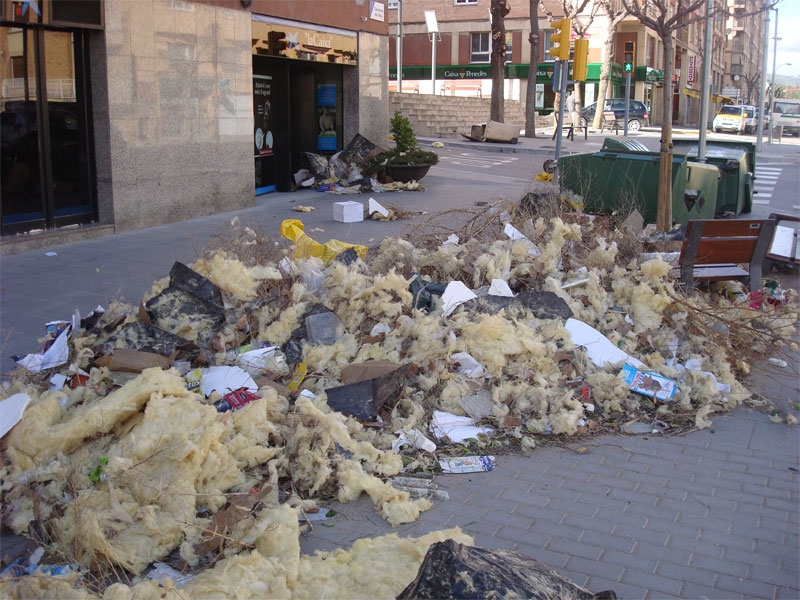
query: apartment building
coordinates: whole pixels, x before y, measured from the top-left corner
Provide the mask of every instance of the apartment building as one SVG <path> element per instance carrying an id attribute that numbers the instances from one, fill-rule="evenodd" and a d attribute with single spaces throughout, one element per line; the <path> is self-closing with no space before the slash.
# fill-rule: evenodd
<path id="1" fill-rule="evenodd" d="M 4 243 L 14 243 L 18 233 L 56 229 L 85 236 L 98 229 L 122 231 L 252 206 L 257 194 L 290 189 L 305 152 L 334 153 L 358 133 L 380 141 L 388 136 L 388 27 L 383 3 L 360 0 L 0 0 L 0 113 L 2 124 L 0 224 Z"/>
<path id="2" fill-rule="evenodd" d="M 731 16 L 727 18 L 725 25 L 724 51 L 726 68 L 721 84 L 722 93 L 744 104 L 758 105 L 762 83 L 762 63 L 764 47 L 764 20 L 763 13 L 754 14 L 758 9 L 760 4 L 753 0 L 725 0 Z"/>
<path id="3" fill-rule="evenodd" d="M 490 0 L 389 0 L 390 69 L 390 89 L 396 89 L 397 69 L 397 35 L 402 30 L 402 75 L 404 91 L 427 93 L 485 96 L 491 94 L 490 35 Z M 504 97 L 525 102 L 525 92 L 532 65 L 536 65 L 536 110 L 545 114 L 553 109 L 554 94 L 551 87 L 553 62 L 547 52 L 551 46 L 552 20 L 561 18 L 565 12 L 561 0 L 542 0 L 539 13 L 540 45 L 538 57 L 531 57 L 529 3 L 511 1 L 511 12 L 505 17 L 507 51 Z M 608 97 L 624 97 L 623 51 L 626 41 L 635 43 L 635 67 L 632 77 L 631 97 L 642 100 L 650 111 L 652 124 L 660 125 L 663 88 L 663 46 L 656 33 L 630 15 L 619 23 L 614 34 Z M 694 14 L 684 17 L 686 24 L 674 33 L 675 63 L 671 120 L 678 125 L 696 125 L 699 121 L 705 21 L 692 21 Z M 582 13 L 573 19 L 573 39 L 579 35 L 589 40 L 589 67 L 587 81 L 581 87 L 583 105 L 591 104 L 596 97 L 603 60 L 603 52 L 611 18 L 603 10 L 590 3 Z M 731 78 L 729 48 L 733 44 L 725 17 L 720 13 L 710 20 L 712 31 L 711 74 L 713 101 L 717 104 L 734 100 L 723 97 L 722 90 Z M 751 43 L 758 38 L 757 24 L 760 17 L 741 18 L 742 27 L 753 33 L 741 58 L 759 65 L 760 50 Z M 435 11 L 439 31 L 435 38 L 426 31 L 425 11 Z M 728 4 L 741 4 L 755 0 L 714 0 L 718 12 Z M 435 77 L 431 77 L 434 38 L 436 44 Z M 612 14 L 622 8 L 618 0 L 612 3 Z M 398 16 L 402 17 L 402 29 L 398 25 Z"/>

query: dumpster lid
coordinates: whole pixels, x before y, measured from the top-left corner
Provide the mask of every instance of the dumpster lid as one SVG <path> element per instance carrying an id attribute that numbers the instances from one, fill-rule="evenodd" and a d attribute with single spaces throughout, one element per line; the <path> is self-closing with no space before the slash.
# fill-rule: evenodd
<path id="1" fill-rule="evenodd" d="M 744 149 L 711 145 L 707 145 L 706 150 L 706 157 L 713 159 L 736 160 L 740 160 L 745 153 Z M 698 155 L 698 147 L 695 146 L 688 149 L 686 156 L 690 158 L 696 158 Z"/>
<path id="2" fill-rule="evenodd" d="M 638 151 L 649 152 L 648 148 L 636 140 L 628 139 L 630 140 L 620 140 L 613 138 L 606 138 L 602 147 L 601 150 L 619 150 Z"/>

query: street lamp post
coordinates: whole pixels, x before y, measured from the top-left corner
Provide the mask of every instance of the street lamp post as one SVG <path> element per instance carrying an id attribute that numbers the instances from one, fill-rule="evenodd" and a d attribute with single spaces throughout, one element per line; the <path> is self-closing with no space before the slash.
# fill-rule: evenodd
<path id="1" fill-rule="evenodd" d="M 775 68 L 773 60 L 773 68 L 771 84 L 770 89 L 770 110 L 771 116 L 774 111 L 775 87 L 775 76 L 776 70 L 783 66 L 792 66 L 792 63 L 783 63 Z M 769 142 L 771 145 L 773 136 L 772 131 L 772 127 L 770 127 Z"/>

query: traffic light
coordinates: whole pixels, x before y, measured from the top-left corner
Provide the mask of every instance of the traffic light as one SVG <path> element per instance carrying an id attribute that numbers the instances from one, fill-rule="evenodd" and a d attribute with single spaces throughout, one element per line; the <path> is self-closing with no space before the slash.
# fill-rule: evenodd
<path id="1" fill-rule="evenodd" d="M 574 53 L 573 76 L 573 81 L 585 81 L 587 76 L 588 68 L 588 58 L 589 40 L 585 39 L 576 39 L 574 43 Z"/>
<path id="2" fill-rule="evenodd" d="M 555 60 L 560 60 L 569 61 L 570 51 L 571 19 L 566 18 L 550 23 L 556 32 L 550 35 L 551 46 L 547 53 L 553 56 Z"/>
<path id="3" fill-rule="evenodd" d="M 625 73 L 632 73 L 634 70 L 635 62 L 635 58 L 636 42 L 624 42 L 624 60 L 623 69 Z"/>

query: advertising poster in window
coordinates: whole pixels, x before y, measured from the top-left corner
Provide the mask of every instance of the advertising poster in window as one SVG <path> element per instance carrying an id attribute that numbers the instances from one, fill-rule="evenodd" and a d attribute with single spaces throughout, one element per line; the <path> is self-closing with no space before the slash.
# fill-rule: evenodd
<path id="1" fill-rule="evenodd" d="M 317 85 L 317 96 L 316 100 L 318 125 L 317 148 L 318 151 L 328 151 L 335 152 L 337 149 L 337 133 L 336 129 L 337 121 L 337 90 L 335 84 Z"/>
<path id="2" fill-rule="evenodd" d="M 545 94 L 544 83 L 537 83 L 535 86 L 535 109 L 543 109 L 544 107 Z"/>
<path id="3" fill-rule="evenodd" d="M 255 158 L 273 155 L 273 147 L 274 143 L 272 121 L 272 76 L 253 75 L 254 134 Z"/>

